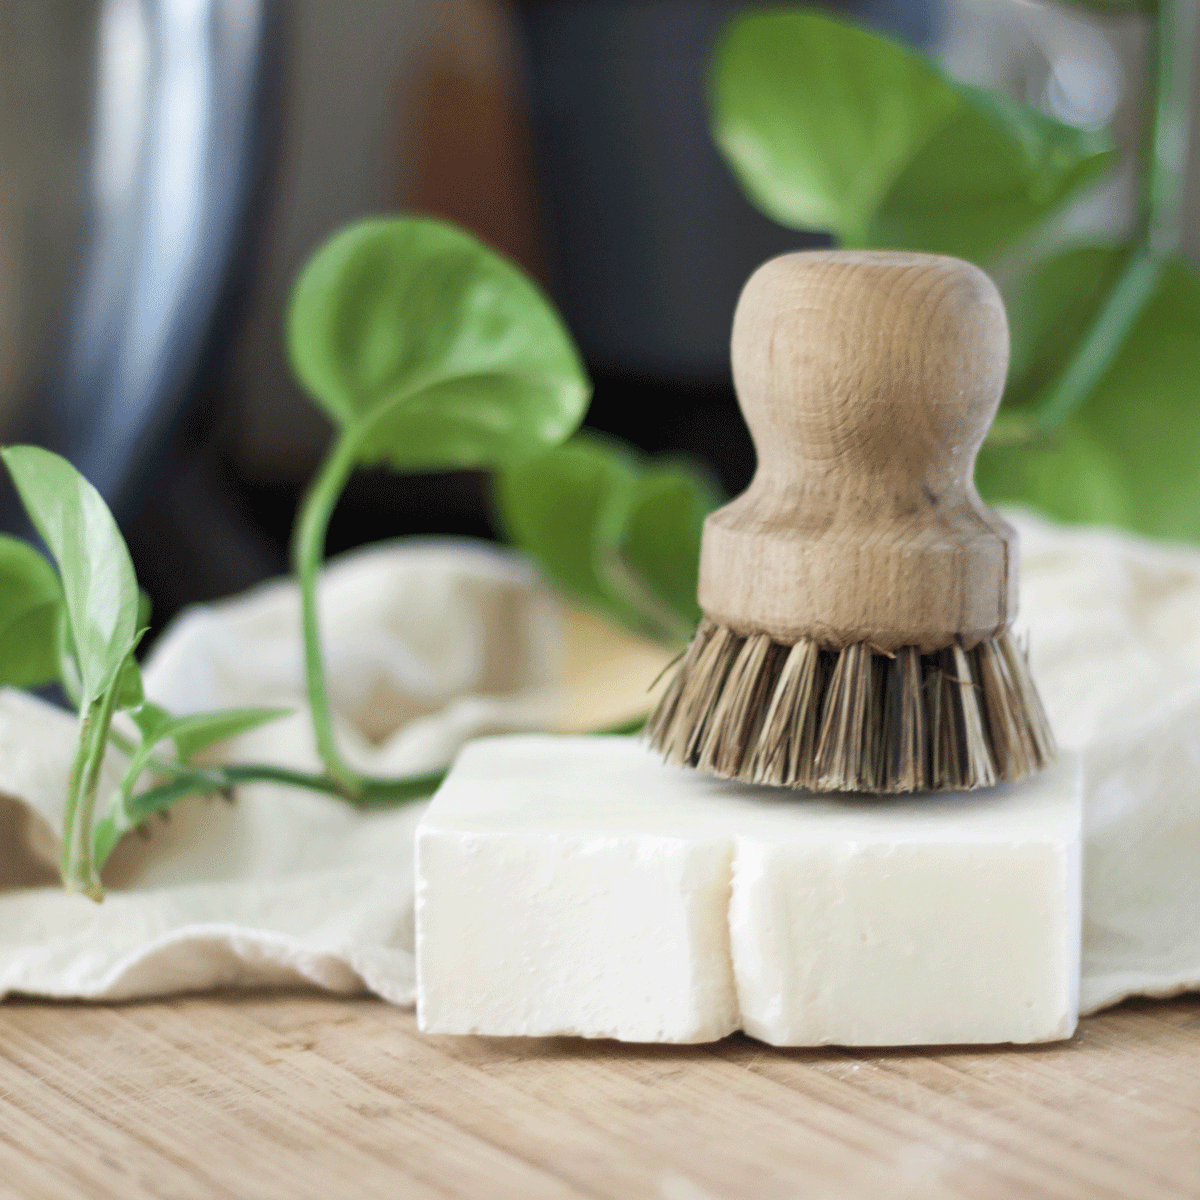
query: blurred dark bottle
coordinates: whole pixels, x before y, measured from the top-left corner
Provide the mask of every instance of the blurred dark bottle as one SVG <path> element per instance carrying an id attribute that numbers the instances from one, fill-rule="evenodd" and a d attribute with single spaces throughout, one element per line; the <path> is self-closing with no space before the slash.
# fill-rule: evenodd
<path id="1" fill-rule="evenodd" d="M 172 477 L 174 501 L 188 507 L 193 555 L 208 553 L 219 575 L 246 582 L 269 565 L 251 530 L 225 510 L 222 489 L 212 486 L 175 447 L 186 421 L 191 442 L 216 412 L 199 394 L 238 318 L 236 301 L 251 233 L 249 218 L 255 184 L 269 177 L 271 129 L 281 40 L 277 7 L 267 0 L 8 0 L 0 9 L 0 52 L 6 84 L 0 121 L 0 160 L 6 185 L 0 216 L 5 329 L 10 349 L 0 412 L 4 440 L 33 440 L 66 456 L 99 488 L 123 525 L 130 523 L 167 476 Z M 156 559 L 168 573 L 177 568 L 180 545 L 143 548 L 153 591 Z M 25 531 L 8 488 L 3 489 L 4 526 Z"/>

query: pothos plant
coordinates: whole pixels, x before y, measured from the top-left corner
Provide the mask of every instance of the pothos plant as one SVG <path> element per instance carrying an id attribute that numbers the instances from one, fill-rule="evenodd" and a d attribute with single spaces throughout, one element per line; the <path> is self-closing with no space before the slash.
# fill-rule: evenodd
<path id="1" fill-rule="evenodd" d="M 140 596 L 127 548 L 103 499 L 65 459 L 35 446 L 16 446 L 0 451 L 27 511 L 58 567 L 57 573 L 36 550 L 15 538 L 0 536 L 0 683 L 14 687 L 59 682 L 78 710 L 78 738 L 64 806 L 61 876 L 66 887 L 100 899 L 99 870 L 122 833 L 195 790 L 228 793 L 237 783 L 255 775 L 293 776 L 265 767 L 244 775 L 243 768 L 194 766 L 191 758 L 204 747 L 283 715 L 277 709 L 238 709 L 175 717 L 145 698 L 134 652 L 144 631 L 145 605 Z M 110 743 L 127 755 L 127 770 L 108 796 L 99 796 L 103 762 Z M 132 738 L 113 729 L 114 714 L 128 710 L 138 737 Z M 135 795 L 135 786 L 148 765 L 158 778 L 156 785 Z"/>
<path id="2" fill-rule="evenodd" d="M 198 764 L 195 755 L 210 745 L 284 715 L 287 710 L 253 708 L 174 716 L 145 697 L 135 654 L 146 618 L 128 550 L 102 497 L 65 459 L 35 446 L 8 447 L 0 455 L 58 571 L 31 545 L 0 536 L 0 685 L 29 687 L 57 681 L 78 710 L 78 735 L 62 830 L 62 880 L 69 889 L 101 898 L 100 868 L 123 833 L 189 794 L 230 793 L 238 784 L 262 780 L 330 793 L 360 806 L 389 804 L 431 793 L 444 773 L 385 779 L 365 777 L 345 761 L 334 738 L 319 635 L 317 584 L 328 522 L 346 481 L 359 465 L 385 463 L 406 472 L 469 467 L 495 470 L 501 519 L 570 592 L 616 614 L 633 628 L 673 643 L 685 639 L 695 615 L 694 578 L 700 521 L 711 502 L 704 481 L 680 464 L 644 464 L 631 449 L 596 438 L 570 438 L 584 415 L 591 387 L 574 346 L 551 303 L 521 271 L 463 231 L 433 219 L 396 217 L 363 220 L 339 232 L 317 251 L 297 281 L 287 318 L 287 343 L 296 376 L 337 425 L 333 443 L 304 500 L 294 531 L 294 563 L 301 599 L 307 697 L 323 772 L 310 773 L 261 764 Z M 110 746 L 124 755 L 121 781 L 102 796 L 103 765 Z M 124 730 L 113 724 L 121 711 L 130 717 Z"/>
<path id="3" fill-rule="evenodd" d="M 714 138 L 748 197 L 769 216 L 788 227 L 828 231 L 839 245 L 920 250 L 958 255 L 988 267 L 1114 168 L 1115 152 L 1103 132 L 1075 129 L 998 93 L 957 82 L 912 49 L 810 10 L 782 9 L 743 16 L 728 27 L 713 56 L 710 93 Z M 1013 338 L 1011 365 L 1004 403 L 979 463 L 978 482 L 990 500 L 1026 501 L 1063 520 L 1111 522 L 1144 534 L 1198 540 L 1200 531 L 1200 274 L 1179 252 L 1181 208 L 1187 155 L 1190 76 L 1198 0 L 1073 0 L 1102 16 L 1141 13 L 1150 31 L 1149 91 L 1137 169 L 1137 210 L 1129 236 L 1068 246 L 1037 260 L 1007 295 Z"/>
<path id="4" fill-rule="evenodd" d="M 695 575 L 701 522 L 716 500 L 704 475 L 685 462 L 650 462 L 619 441 L 574 433 L 584 415 L 592 389 L 573 343 L 551 303 L 522 272 L 463 231 L 435 219 L 394 217 L 362 220 L 339 232 L 317 251 L 298 277 L 287 316 L 288 355 L 299 382 L 334 422 L 335 437 L 301 507 L 294 532 L 293 561 L 302 599 L 307 692 L 317 748 L 328 773 L 349 798 L 389 798 L 410 781 L 366 778 L 344 761 L 334 737 L 324 679 L 316 590 L 328 521 L 355 467 L 382 463 L 406 472 L 478 467 L 495 472 L 497 521 L 569 594 L 614 616 L 634 630 L 672 644 L 685 644 L 696 618 Z"/>

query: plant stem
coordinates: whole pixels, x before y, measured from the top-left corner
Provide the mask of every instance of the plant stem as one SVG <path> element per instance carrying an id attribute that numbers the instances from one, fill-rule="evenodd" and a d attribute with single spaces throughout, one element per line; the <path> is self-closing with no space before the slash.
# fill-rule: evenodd
<path id="1" fill-rule="evenodd" d="M 327 794 L 342 799 L 353 800 L 340 783 L 329 775 L 301 771 L 269 764 L 210 764 L 198 765 L 177 760 L 152 756 L 146 762 L 144 770 L 170 780 L 192 781 L 195 791 L 225 791 L 239 783 L 264 782 L 278 783 Z M 132 756 L 137 748 L 135 743 L 119 731 L 109 728 L 109 742 L 127 756 Z"/>
<path id="2" fill-rule="evenodd" d="M 95 804 L 101 771 L 108 744 L 108 735 L 115 707 L 118 686 L 115 680 L 101 697 L 89 703 L 81 716 L 79 742 L 70 778 L 64 824 L 62 875 L 64 884 L 69 891 L 79 892 L 97 901 L 103 899 L 103 892 L 94 862 L 92 828 Z"/>
<path id="3" fill-rule="evenodd" d="M 146 769 L 165 778 L 165 782 L 138 794 L 139 808 L 147 814 L 163 810 L 179 799 L 192 794 L 217 793 L 226 794 L 242 784 L 268 782 L 318 792 L 345 800 L 361 810 L 387 809 L 405 801 L 423 798 L 432 794 L 446 777 L 447 770 L 442 769 L 400 779 L 364 779 L 357 794 L 348 795 L 341 784 L 332 777 L 265 764 L 218 764 L 199 768 L 172 760 L 150 759 Z M 638 716 L 597 731 L 596 735 L 631 735 L 640 732 L 645 723 L 645 716 Z M 109 729 L 109 740 L 126 754 L 132 753 L 136 746 L 118 731 Z"/>
<path id="4" fill-rule="evenodd" d="M 1057 431 L 1066 419 L 1090 394 L 1110 368 L 1127 336 L 1153 294 L 1160 276 L 1160 262 L 1141 245 L 1132 249 L 1122 270 L 1084 337 L 1051 386 L 1041 396 L 1032 430 L 1034 437 L 1047 436 Z"/>
<path id="5" fill-rule="evenodd" d="M 67 797 L 64 811 L 60 871 L 64 886 L 71 887 L 80 839 L 79 823 L 80 791 L 91 744 L 91 732 L 99 702 L 95 700 L 80 712 L 76 750 L 69 778 Z M 85 832 L 84 837 L 90 843 L 90 836 Z"/>
<path id="6" fill-rule="evenodd" d="M 430 794 L 444 778 L 445 770 L 401 778 L 370 778 L 353 769 L 341 756 L 333 731 L 322 652 L 316 590 L 329 522 L 339 497 L 359 461 L 361 445 L 374 429 L 370 419 L 348 427 L 340 433 L 305 496 L 296 526 L 292 548 L 293 567 L 300 590 L 307 694 L 317 751 L 327 771 L 324 777 L 255 765 L 221 767 L 230 784 L 255 781 L 279 782 L 337 795 L 360 807 L 375 807 Z M 420 390 L 428 381 L 410 388 L 410 393 Z"/>
<path id="7" fill-rule="evenodd" d="M 257 764 L 228 764 L 197 774 L 182 772 L 169 776 L 167 782 L 137 794 L 139 808 L 153 812 L 186 795 L 210 793 L 226 794 L 236 787 L 246 784 L 268 782 L 317 792 L 349 801 L 354 807 L 365 810 L 391 807 L 401 802 L 430 796 L 445 778 L 446 771 L 440 770 L 401 780 L 367 780 L 359 793 L 353 797 L 347 797 L 340 785 L 329 777 Z"/>
<path id="8" fill-rule="evenodd" d="M 231 786 L 252 782 L 273 782 L 334 795 L 346 800 L 356 807 L 366 809 L 389 807 L 396 803 L 431 795 L 445 778 L 447 771 L 443 769 L 406 777 L 378 779 L 363 778 L 355 795 L 347 795 L 337 782 L 328 777 L 253 764 L 231 764 L 221 768 Z"/>
<path id="9" fill-rule="evenodd" d="M 266 764 L 248 763 L 194 765 L 168 759 L 152 758 L 146 763 L 146 770 L 168 781 L 139 795 L 143 803 L 152 802 L 156 794 L 176 798 L 183 795 L 210 792 L 225 793 L 238 786 L 253 783 L 273 783 L 321 793 L 344 800 L 361 809 L 385 808 L 404 801 L 431 795 L 446 777 L 447 768 L 412 776 L 392 779 L 364 779 L 355 794 L 348 794 L 342 784 L 331 776 Z M 646 716 L 638 716 L 595 731 L 596 736 L 637 734 L 644 727 Z M 136 747 L 130 739 L 110 727 L 108 740 L 125 754 L 132 754 Z"/>
<path id="10" fill-rule="evenodd" d="M 1164 262 L 1179 251 L 1180 219 L 1187 164 L 1189 110 L 1194 39 L 1200 0 L 1162 0 L 1151 24 L 1153 104 L 1142 153 L 1144 179 L 1134 240 L 1124 267 L 1092 320 L 1090 327 L 1060 371 L 1036 402 L 1031 437 L 1034 441 L 1054 434 L 1098 385 L 1115 360 L 1132 329 L 1156 291 Z"/>
<path id="11" fill-rule="evenodd" d="M 293 563 L 300 590 L 307 694 L 317 749 L 333 787 L 317 782 L 321 778 L 297 773 L 291 781 L 297 786 L 334 792 L 354 804 L 369 807 L 429 794 L 439 783 L 445 772 L 398 778 L 369 778 L 356 771 L 342 758 L 335 739 L 329 706 L 321 644 L 316 588 L 323 557 L 328 524 L 341 493 L 359 460 L 361 442 L 372 430 L 370 421 L 348 427 L 339 435 L 304 499 L 293 543 Z M 273 781 L 289 782 L 276 776 Z"/>
<path id="12" fill-rule="evenodd" d="M 1197 0 L 1160 0 L 1157 18 L 1153 24 L 1152 49 L 1154 56 L 1154 107 L 1147 154 L 1147 184 L 1144 195 L 1144 228 L 1141 232 L 1152 253 L 1162 257 L 1170 257 L 1178 252 L 1189 143 L 1189 127 L 1193 56 L 1200 5 Z"/>
<path id="13" fill-rule="evenodd" d="M 366 780 L 343 760 L 336 744 L 328 702 L 321 646 L 316 591 L 317 578 L 322 564 L 328 524 L 338 500 L 359 459 L 357 441 L 352 427 L 338 436 L 305 497 L 293 541 L 293 567 L 300 587 L 307 696 L 317 750 L 328 772 L 344 789 L 348 796 L 357 796 Z"/>

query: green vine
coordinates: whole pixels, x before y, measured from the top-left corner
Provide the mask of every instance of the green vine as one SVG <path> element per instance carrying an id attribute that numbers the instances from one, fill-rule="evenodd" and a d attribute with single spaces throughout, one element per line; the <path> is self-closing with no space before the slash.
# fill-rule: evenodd
<path id="1" fill-rule="evenodd" d="M 1186 174 L 1193 49 L 1197 19 L 1200 15 L 1197 0 L 1162 0 L 1151 22 L 1152 102 L 1141 153 L 1143 168 L 1135 235 L 1124 266 L 1075 351 L 1062 366 L 1059 374 L 1034 403 L 1036 415 L 1028 433 L 1032 439 L 1049 439 L 1084 402 L 1113 364 L 1127 337 L 1159 285 L 1163 264 L 1179 252 L 1180 222 Z"/>

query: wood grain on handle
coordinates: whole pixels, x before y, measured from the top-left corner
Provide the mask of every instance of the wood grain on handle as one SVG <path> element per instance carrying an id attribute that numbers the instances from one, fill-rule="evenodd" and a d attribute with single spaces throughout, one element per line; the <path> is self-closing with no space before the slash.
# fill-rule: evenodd
<path id="1" fill-rule="evenodd" d="M 732 337 L 733 380 L 759 456 L 757 473 L 746 493 L 708 517 L 703 533 L 699 601 L 708 616 L 740 633 L 765 632 L 784 643 L 807 636 L 834 650 L 862 641 L 881 651 L 914 644 L 926 652 L 958 642 L 968 648 L 1004 630 L 1016 613 L 1016 534 L 978 495 L 972 479 L 976 454 L 999 403 L 1008 362 L 1008 329 L 1001 299 L 989 276 L 968 263 L 948 257 L 895 252 L 830 250 L 787 254 L 765 263 L 747 282 L 737 306 Z"/>

